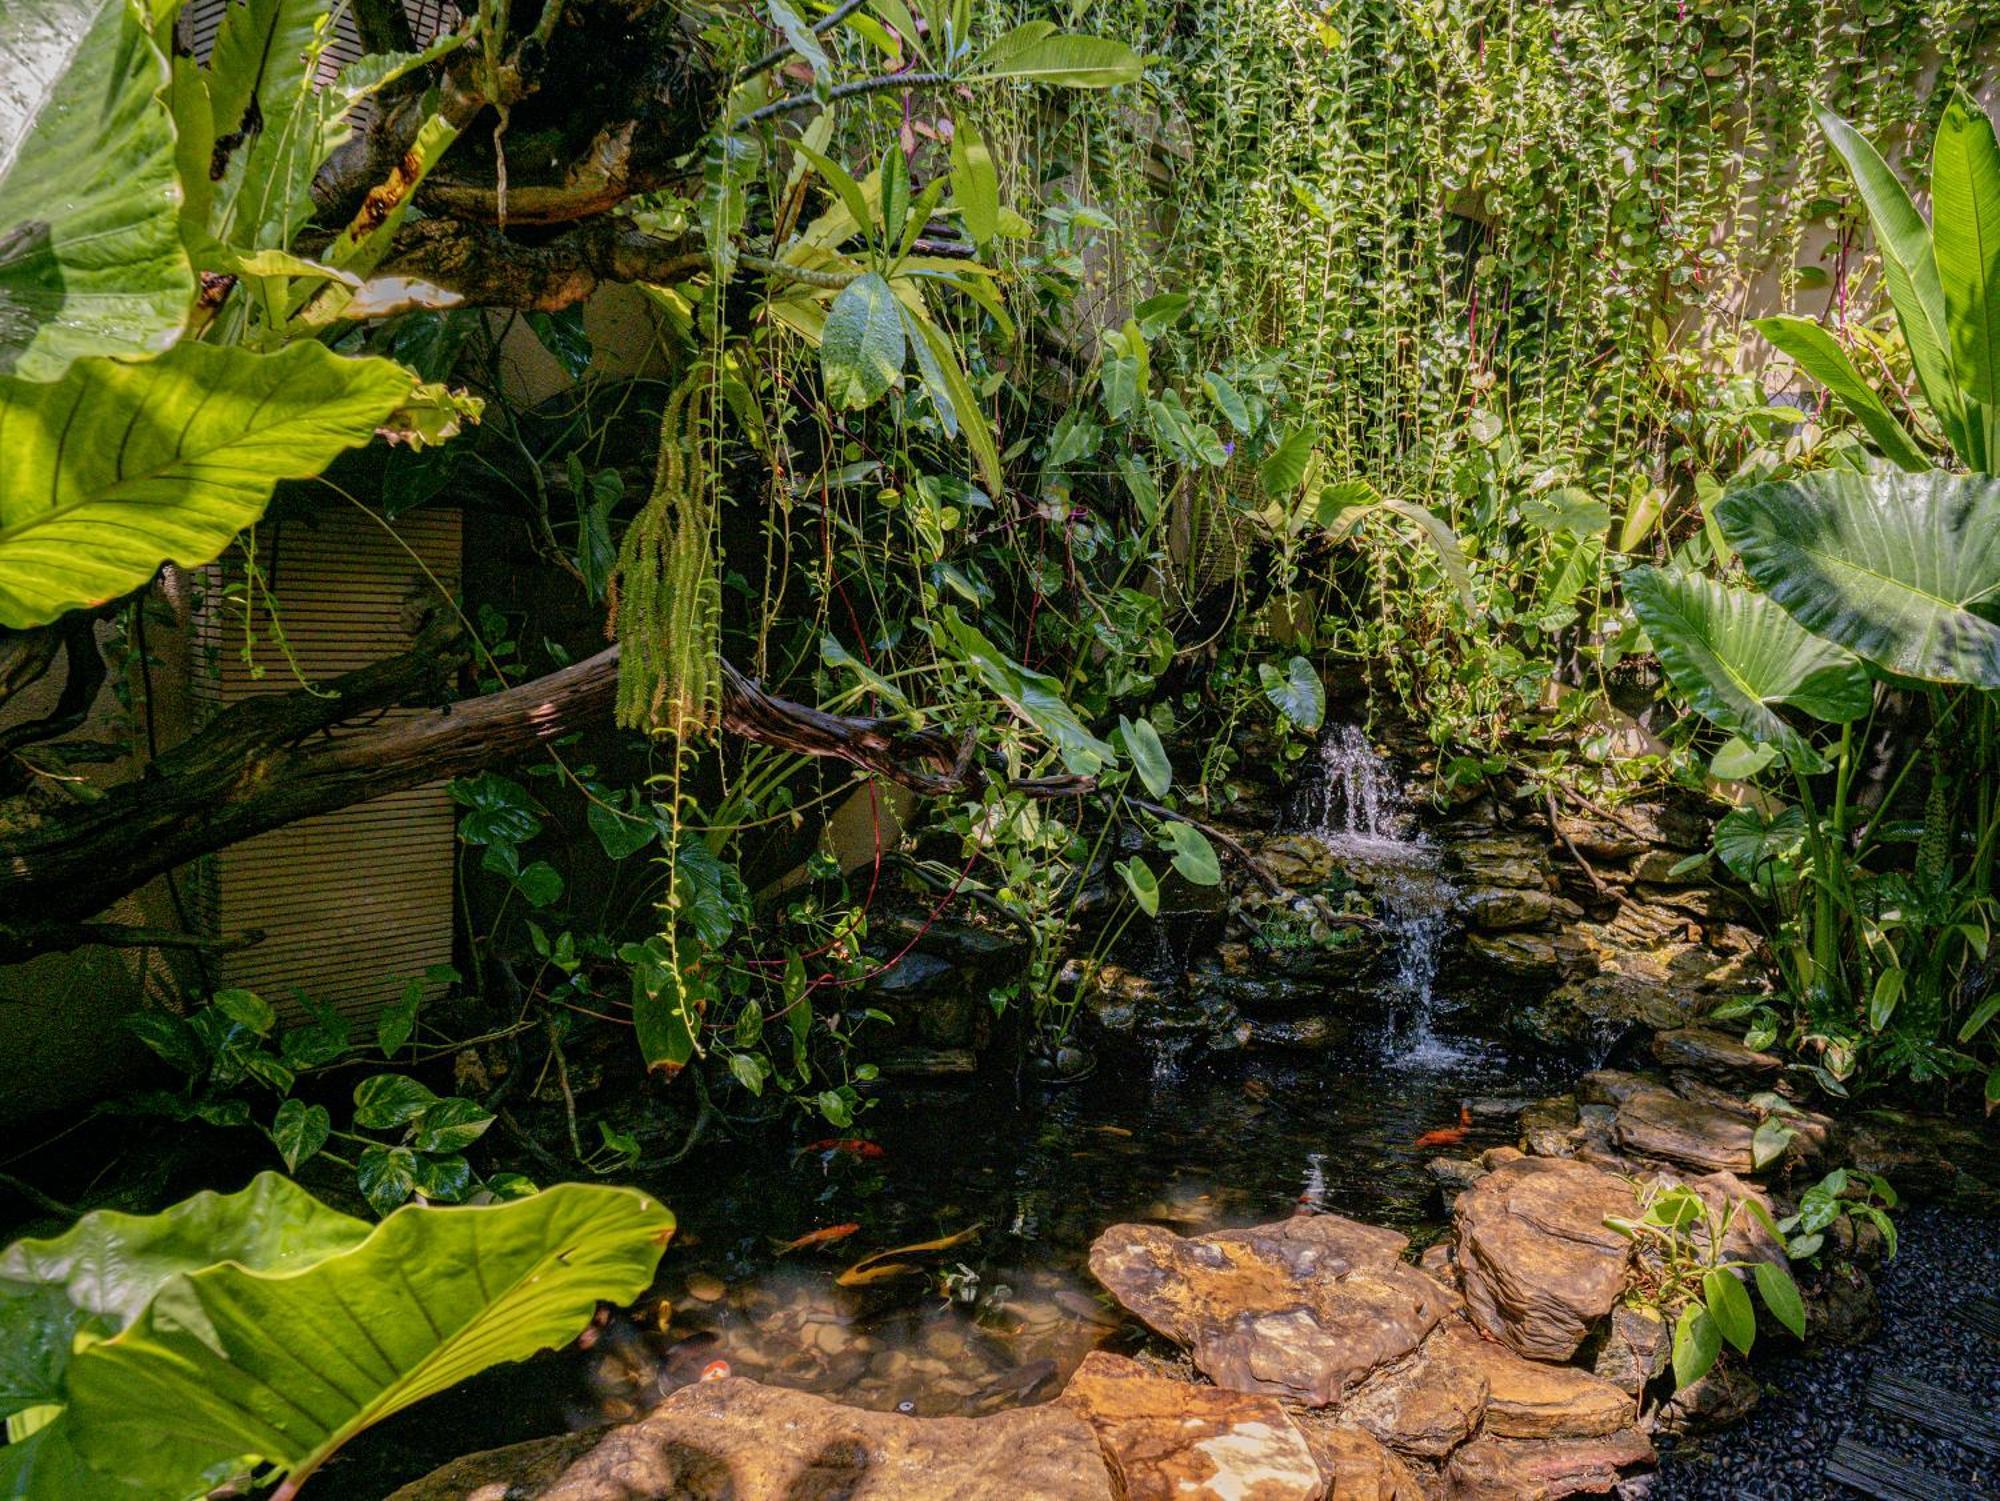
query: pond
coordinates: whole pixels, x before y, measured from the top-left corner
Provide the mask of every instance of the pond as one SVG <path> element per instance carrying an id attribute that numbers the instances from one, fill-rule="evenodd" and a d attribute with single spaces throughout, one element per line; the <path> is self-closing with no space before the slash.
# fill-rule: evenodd
<path id="1" fill-rule="evenodd" d="M 1086 1265 L 1089 1243 L 1111 1223 L 1146 1219 L 1189 1234 L 1324 1210 L 1397 1227 L 1423 1244 L 1443 1226 L 1444 1205 L 1423 1164 L 1441 1149 L 1416 1139 L 1470 1118 L 1457 1153 L 1513 1139 L 1513 1109 L 1566 1076 L 1574 1061 L 1523 1054 L 1451 1028 L 1475 1009 L 1447 992 L 1437 997 L 1438 1038 L 1413 1062 L 1392 1012 L 1355 1029 L 1342 1051 L 1305 1058 L 1253 1054 L 1103 1067 L 1086 1089 L 1034 1090 L 1018 1101 L 1010 1080 L 952 1089 L 893 1087 L 863 1121 L 873 1146 L 823 1145 L 786 1158 L 762 1148 L 721 1146 L 645 1184 L 675 1208 L 682 1226 L 651 1295 L 573 1348 L 490 1373 L 365 1436 L 308 1487 L 321 1498 L 374 1498 L 466 1452 L 643 1412 L 666 1391 L 721 1370 L 862 1405 L 932 1415 L 974 1415 L 1052 1396 L 1091 1347 L 1134 1348 L 1146 1333 L 1099 1290 Z M 786 1244 L 818 1230 L 831 1237 L 787 1251 Z"/>

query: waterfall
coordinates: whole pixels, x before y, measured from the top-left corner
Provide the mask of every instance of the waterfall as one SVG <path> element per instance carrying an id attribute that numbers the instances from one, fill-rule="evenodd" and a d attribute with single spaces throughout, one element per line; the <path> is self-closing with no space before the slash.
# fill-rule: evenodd
<path id="1" fill-rule="evenodd" d="M 1452 893 L 1437 851 L 1419 830 L 1398 778 L 1356 725 L 1330 726 L 1319 742 L 1320 779 L 1305 791 L 1302 821 L 1370 887 L 1392 965 L 1384 979 L 1390 1021 L 1384 1044 L 1387 1062 L 1427 1067 L 1460 1058 L 1461 1051 L 1435 1035 L 1435 982 L 1450 924 Z"/>

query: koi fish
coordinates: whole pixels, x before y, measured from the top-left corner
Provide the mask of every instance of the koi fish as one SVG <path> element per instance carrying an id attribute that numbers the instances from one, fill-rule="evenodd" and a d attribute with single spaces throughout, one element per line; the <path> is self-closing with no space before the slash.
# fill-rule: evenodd
<path id="1" fill-rule="evenodd" d="M 830 1138 L 811 1143 L 800 1149 L 801 1154 L 822 1153 L 837 1153 L 849 1155 L 861 1160 L 877 1160 L 887 1156 L 885 1149 L 875 1142 L 856 1138 Z"/>
<path id="2" fill-rule="evenodd" d="M 700 1373 L 697 1379 L 700 1384 L 727 1378 L 732 1373 L 728 1360 L 716 1359 L 707 1364 Z"/>
<path id="3" fill-rule="evenodd" d="M 915 1263 L 892 1259 L 922 1253 L 933 1253 L 951 1249 L 977 1236 L 983 1227 L 975 1224 L 962 1231 L 936 1239 L 879 1251 L 862 1258 L 836 1276 L 835 1284 L 847 1287 L 862 1286 L 897 1277 L 921 1274 L 922 1268 Z"/>
<path id="4" fill-rule="evenodd" d="M 843 1239 L 855 1233 L 861 1228 L 858 1222 L 847 1222 L 810 1231 L 775 1247 L 775 1254 L 779 1257 L 795 1251 L 826 1245 Z"/>
<path id="5" fill-rule="evenodd" d="M 1454 1128 L 1443 1128 L 1425 1132 L 1416 1139 L 1414 1145 L 1419 1148 L 1449 1146 L 1457 1145 L 1463 1141 L 1472 1124 L 1469 1107 L 1461 1105 L 1459 1124 Z"/>

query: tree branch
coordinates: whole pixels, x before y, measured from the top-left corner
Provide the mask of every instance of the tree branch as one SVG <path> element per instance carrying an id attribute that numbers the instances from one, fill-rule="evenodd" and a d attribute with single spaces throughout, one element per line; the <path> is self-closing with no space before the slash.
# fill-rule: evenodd
<path id="1" fill-rule="evenodd" d="M 400 231 L 378 274 L 413 277 L 457 293 L 473 304 L 554 312 L 583 301 L 604 282 L 670 282 L 706 267 L 710 261 L 690 236 L 667 240 L 645 233 L 630 221 L 608 218 L 580 226 L 541 245 L 524 244 L 485 224 L 451 218 L 427 218 L 409 223 Z M 509 190 L 509 215 L 514 217 L 520 190 Z"/>

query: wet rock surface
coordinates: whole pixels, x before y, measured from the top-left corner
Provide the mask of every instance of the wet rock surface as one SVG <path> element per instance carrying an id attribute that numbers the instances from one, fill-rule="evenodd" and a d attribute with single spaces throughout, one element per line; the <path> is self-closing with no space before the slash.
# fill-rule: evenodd
<path id="1" fill-rule="evenodd" d="M 1098 1350 L 1084 1359 L 1059 1400 L 1092 1427 L 1123 1501 L 1319 1501 L 1327 1487 L 1312 1448 L 1276 1399 L 1158 1377 L 1135 1361 Z"/>
<path id="2" fill-rule="evenodd" d="M 1471 1317 L 1481 1330 L 1529 1358 L 1562 1362 L 1574 1356 L 1593 1325 L 1611 1311 L 1625 1287 L 1631 1242 L 1604 1224 L 1607 1215 L 1630 1213 L 1634 1202 L 1631 1187 L 1612 1175 L 1568 1158 L 1526 1158 L 1500 1166 L 1463 1193 L 1453 1207 L 1457 1220 L 1455 1252 Z"/>
<path id="3" fill-rule="evenodd" d="M 1312 1406 L 1326 1406 L 1378 1367 L 1414 1351 L 1453 1301 L 1442 1285 L 1400 1259 L 1408 1237 L 1326 1214 L 1190 1238 L 1150 1225 L 1115 1226 L 1099 1237 L 1090 1252 L 1090 1268 L 1120 1302 L 1159 1333 L 1188 1349 L 1198 1369 L 1222 1387 L 1289 1397 Z"/>
<path id="4" fill-rule="evenodd" d="M 1024 1501 L 1114 1501 L 1115 1492 L 1091 1426 L 1066 1405 L 1016 1408 L 990 1417 L 921 1419 L 843 1406 L 825 1398 L 731 1378 L 683 1388 L 642 1420 L 593 1434 L 542 1441 L 465 1459 L 397 1492 L 391 1501 L 694 1501 L 798 1501 L 805 1497 L 866 1501 L 961 1501 L 969 1496 L 1017 1497 Z"/>

